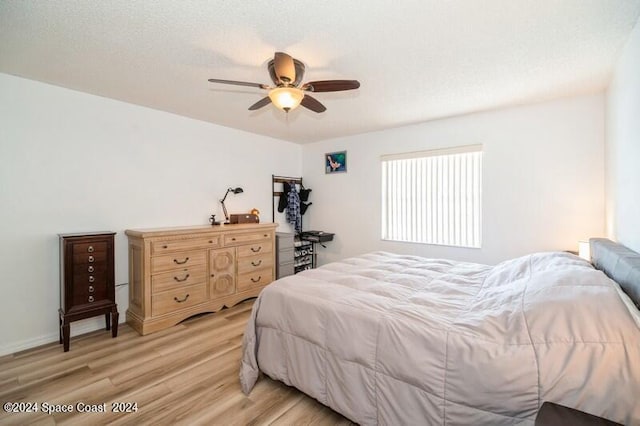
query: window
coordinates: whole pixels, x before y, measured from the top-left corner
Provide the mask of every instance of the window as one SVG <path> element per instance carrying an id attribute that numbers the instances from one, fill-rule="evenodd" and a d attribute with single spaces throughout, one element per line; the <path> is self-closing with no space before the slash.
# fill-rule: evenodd
<path id="1" fill-rule="evenodd" d="M 448 149 L 417 152 L 382 156 L 382 239 L 387 240 L 478 248 L 481 246 L 481 204 L 482 172 L 482 145 L 475 145 Z"/>

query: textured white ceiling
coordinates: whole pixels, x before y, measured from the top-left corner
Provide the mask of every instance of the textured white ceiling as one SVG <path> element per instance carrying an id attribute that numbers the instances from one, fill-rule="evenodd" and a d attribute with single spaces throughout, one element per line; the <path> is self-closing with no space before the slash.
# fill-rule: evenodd
<path id="1" fill-rule="evenodd" d="M 614 60 L 640 16 L 640 0 L 413 0 L 401 1 L 287 0 L 219 1 L 169 0 L 80 0 L 74 1 L 0 0 L 0 72 L 16 75 L 277 138 L 303 143 L 404 125 L 459 114 L 597 91 L 607 87 Z M 314 94 L 329 109 L 321 115 L 299 107 L 288 115 L 271 106 L 252 112 L 246 109 L 266 94 L 257 88 L 208 84 L 208 77 L 270 83 L 266 65 L 276 51 L 287 52 L 307 65 L 304 81 L 331 79 L 359 79 L 362 88 L 348 92 Z"/>

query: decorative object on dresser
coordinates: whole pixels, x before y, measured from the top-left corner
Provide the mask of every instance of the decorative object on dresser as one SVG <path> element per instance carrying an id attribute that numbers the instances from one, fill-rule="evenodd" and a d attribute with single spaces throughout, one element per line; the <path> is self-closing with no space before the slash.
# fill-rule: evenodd
<path id="1" fill-rule="evenodd" d="M 127 322 L 136 330 L 143 335 L 170 327 L 195 314 L 218 311 L 225 306 L 230 307 L 246 299 L 257 296 L 264 286 L 273 281 L 275 275 L 274 260 L 275 230 L 277 223 L 227 225 L 220 227 L 202 226 L 125 231 L 129 241 L 129 308 L 127 312 Z"/>
<path id="2" fill-rule="evenodd" d="M 259 223 L 259 218 L 257 215 L 253 214 L 231 214 L 230 217 L 229 222 L 230 224 L 253 223 Z"/>
<path id="3" fill-rule="evenodd" d="M 243 193 L 243 189 L 241 187 L 237 187 L 235 188 L 228 188 L 228 189 L 224 196 L 220 201 L 221 205 L 222 205 L 223 211 L 225 218 L 225 224 L 226 224 L 230 223 L 230 219 L 225 205 L 225 201 L 229 193 L 237 194 L 242 193 Z M 214 224 L 216 223 L 211 223 Z"/>
<path id="4" fill-rule="evenodd" d="M 79 320 L 104 314 L 107 330 L 112 329 L 112 337 L 117 337 L 119 316 L 115 299 L 114 254 L 114 232 L 98 232 L 93 233 L 59 234 L 60 250 L 60 307 L 59 311 L 60 341 L 66 353 L 69 349 L 70 343 L 70 323 Z"/>

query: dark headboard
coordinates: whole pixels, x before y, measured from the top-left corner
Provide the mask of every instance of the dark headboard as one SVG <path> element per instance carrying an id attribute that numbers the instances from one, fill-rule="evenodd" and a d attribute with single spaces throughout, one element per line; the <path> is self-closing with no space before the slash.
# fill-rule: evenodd
<path id="1" fill-rule="evenodd" d="M 597 269 L 601 270 L 608 276 L 619 284 L 622 289 L 631 299 L 640 310 L 640 255 L 624 246 L 607 239 L 601 238 L 590 238 L 591 261 Z"/>

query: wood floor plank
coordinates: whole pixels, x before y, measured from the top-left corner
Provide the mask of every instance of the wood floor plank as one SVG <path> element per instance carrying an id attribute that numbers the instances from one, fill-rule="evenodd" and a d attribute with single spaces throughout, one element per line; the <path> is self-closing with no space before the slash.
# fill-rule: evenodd
<path id="1" fill-rule="evenodd" d="M 70 413 L 47 414 L 42 412 L 17 414 L 0 411 L 0 424 L 6 425 L 138 425 L 142 424 L 307 425 L 352 424 L 348 420 L 295 389 L 262 376 L 249 396 L 241 393 L 239 375 L 243 333 L 254 302 L 248 301 L 228 309 L 192 318 L 168 329 L 142 337 L 126 324 L 120 325 L 119 336 L 113 339 L 103 330 L 72 337 L 70 351 L 65 353 L 57 342 L 13 354 L 0 357 L 0 402 L 33 402 L 55 404 L 71 404 L 75 409 Z M 107 413 L 82 413 L 75 410 L 78 402 L 89 404 L 106 404 Z M 137 411 L 129 413 L 113 413 L 111 405 L 120 402 L 137 403 Z"/>

